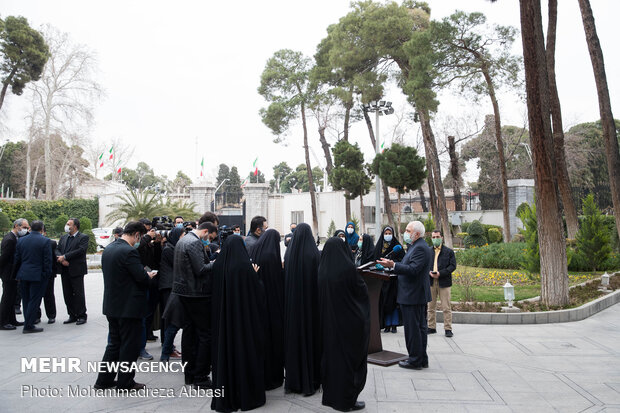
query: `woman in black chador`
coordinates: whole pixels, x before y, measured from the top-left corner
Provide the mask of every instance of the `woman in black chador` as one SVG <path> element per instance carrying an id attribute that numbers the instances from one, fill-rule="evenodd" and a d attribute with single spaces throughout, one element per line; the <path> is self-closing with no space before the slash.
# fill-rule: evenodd
<path id="1" fill-rule="evenodd" d="M 367 372 L 367 357 L 370 329 L 370 306 L 368 292 L 365 282 L 358 274 L 355 265 L 349 258 L 350 251 L 348 245 L 337 238 L 330 238 L 326 243 L 321 254 L 318 277 L 320 314 L 320 329 L 323 340 L 323 351 L 321 363 L 321 380 L 323 392 L 322 404 L 341 411 L 358 410 L 364 408 L 364 404 L 356 399 L 365 386 Z"/>
<path id="2" fill-rule="evenodd" d="M 285 316 L 284 339 L 285 391 L 288 392 L 301 393 L 307 396 L 314 394 L 320 385 L 320 347 L 317 279 L 320 254 L 316 246 L 311 229 L 307 224 L 303 223 L 297 226 L 296 231 L 285 253 Z"/>
<path id="3" fill-rule="evenodd" d="M 263 283 L 265 289 L 267 313 L 263 315 L 263 323 L 266 335 L 265 352 L 265 382 L 266 390 L 271 390 L 279 387 L 283 384 L 284 358 L 284 338 L 283 334 L 284 326 L 284 273 L 280 248 L 280 233 L 274 229 L 268 229 L 259 239 L 255 245 L 251 257 L 253 263 L 259 265 L 258 277 Z"/>
<path id="4" fill-rule="evenodd" d="M 224 412 L 253 409 L 265 405 L 264 361 L 265 331 L 262 316 L 266 311 L 264 287 L 251 263 L 242 238 L 237 236 L 229 236 L 224 243 L 221 251 L 213 267 L 212 336 L 213 389 L 223 389 L 222 397 L 214 397 L 211 406 L 213 410 Z"/>
<path id="5" fill-rule="evenodd" d="M 402 324 L 399 309 L 397 303 L 398 282 L 397 277 L 393 277 L 388 281 L 384 281 L 382 287 L 379 306 L 380 314 L 380 325 L 385 328 L 384 332 L 388 332 L 397 333 L 397 326 Z M 389 255 L 390 259 L 396 262 L 400 262 L 406 253 L 397 239 L 392 227 L 386 225 L 383 230 L 375 247 L 374 257 L 376 261 Z M 400 246 L 400 251 L 392 252 L 396 246 Z"/>
<path id="6" fill-rule="evenodd" d="M 358 249 L 355 255 L 355 265 L 359 267 L 360 266 L 374 260 L 374 245 L 371 238 L 369 234 L 363 234 L 361 238 L 358 241 Z"/>

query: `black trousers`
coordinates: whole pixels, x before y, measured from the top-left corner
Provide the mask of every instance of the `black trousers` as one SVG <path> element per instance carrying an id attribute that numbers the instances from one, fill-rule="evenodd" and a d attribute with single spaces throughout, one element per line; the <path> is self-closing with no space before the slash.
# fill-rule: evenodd
<path id="1" fill-rule="evenodd" d="M 428 364 L 427 347 L 427 305 L 406 305 L 400 304 L 402 314 L 406 345 L 408 352 L 410 363 L 418 365 Z"/>
<path id="2" fill-rule="evenodd" d="M 17 281 L 10 276 L 8 276 L 2 279 L 2 295 L 0 299 L 0 326 L 8 324 L 16 324 L 17 322 L 15 315 L 15 304 L 17 293 L 18 285 Z"/>
<path id="3" fill-rule="evenodd" d="M 48 281 L 47 286 L 43 300 L 46 315 L 48 319 L 55 319 L 57 314 L 55 299 L 54 287 L 55 283 L 55 276 L 51 276 Z M 41 319 L 41 310 L 39 307 L 38 314 L 38 318 Z"/>
<path id="4" fill-rule="evenodd" d="M 154 317 L 159 300 L 159 292 L 157 284 L 158 283 L 152 282 L 150 283 L 148 292 L 147 313 L 146 319 L 145 321 L 147 338 L 153 336 L 153 324 Z M 163 313 L 163 309 L 160 309 L 160 313 Z M 163 340 L 163 335 L 161 337 Z"/>
<path id="5" fill-rule="evenodd" d="M 186 378 L 193 378 L 197 383 L 207 378 L 211 370 L 211 333 L 210 298 L 202 297 L 179 297 L 184 307 L 186 318 L 189 322 L 183 329 L 182 338 L 182 361 L 188 363 L 186 367 Z"/>
<path id="6" fill-rule="evenodd" d="M 142 324 L 142 319 L 138 318 L 119 318 L 107 316 L 109 327 L 108 343 L 102 361 L 105 362 L 127 362 L 132 363 L 137 361 L 140 351 L 141 346 Z M 134 379 L 135 375 L 135 371 L 121 372 L 119 369 L 117 388 L 122 389 L 129 389 L 135 385 Z M 96 383 L 102 386 L 111 386 L 117 374 L 113 371 L 108 371 L 104 366 L 98 375 Z"/>
<path id="7" fill-rule="evenodd" d="M 164 289 L 160 289 L 158 294 L 159 298 L 160 320 L 160 340 L 163 345 L 165 335 L 166 325 L 163 315 L 165 309 L 171 292 L 171 288 Z"/>
<path id="8" fill-rule="evenodd" d="M 63 273 L 61 276 L 63 290 L 63 294 L 68 314 L 70 318 L 87 318 L 86 309 L 84 287 L 84 275 L 78 276 L 71 276 L 67 273 Z"/>
<path id="9" fill-rule="evenodd" d="M 46 278 L 41 281 L 30 281 L 20 280 L 20 286 L 23 304 L 24 324 L 24 330 L 32 329 L 35 327 L 34 323 L 38 316 L 38 312 L 40 308 L 41 301 L 45 293 L 48 279 Z"/>

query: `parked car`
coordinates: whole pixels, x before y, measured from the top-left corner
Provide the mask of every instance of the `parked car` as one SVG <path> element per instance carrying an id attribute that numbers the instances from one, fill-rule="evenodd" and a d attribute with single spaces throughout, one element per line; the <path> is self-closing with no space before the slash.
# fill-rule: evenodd
<path id="1" fill-rule="evenodd" d="M 114 239 L 113 232 L 114 228 L 94 228 L 92 231 L 95 236 L 96 241 L 98 249 L 105 249 Z"/>

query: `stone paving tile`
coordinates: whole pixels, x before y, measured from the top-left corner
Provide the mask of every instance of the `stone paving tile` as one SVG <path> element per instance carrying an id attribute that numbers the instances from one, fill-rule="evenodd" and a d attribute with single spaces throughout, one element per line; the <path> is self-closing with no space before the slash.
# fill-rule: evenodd
<path id="1" fill-rule="evenodd" d="M 419 371 L 406 370 L 393 366 L 385 368 L 369 364 L 366 386 L 359 398 L 367 403 L 366 412 L 527 412 L 620 412 L 620 306 L 613 306 L 581 322 L 541 325 L 454 325 L 455 336 L 450 339 L 443 336 L 443 325 L 438 323 L 439 334 L 428 336 L 429 368 Z M 99 361 L 103 354 L 107 332 L 107 322 L 101 314 L 102 284 L 100 273 L 86 277 L 87 304 L 89 311 L 88 324 L 81 326 L 61 324 L 66 318 L 60 283 L 56 283 L 56 295 L 59 312 L 56 324 L 48 325 L 43 317 L 44 332 L 36 335 L 23 335 L 20 330 L 0 333 L 0 343 L 7 356 L 0 358 L 0 412 L 23 412 L 38 411 L 61 412 L 197 412 L 210 411 L 210 399 L 203 397 L 180 397 L 183 377 L 177 373 L 138 373 L 136 379 L 151 388 L 171 389 L 175 397 L 170 398 L 92 397 L 68 397 L 68 388 L 88 389 L 96 380 L 95 372 L 35 373 L 20 373 L 20 357 L 79 357 L 82 363 Z M 333 412 L 321 404 L 322 392 L 317 392 L 314 396 L 286 395 L 282 388 L 267 392 L 267 405 L 255 410 L 262 412 Z M 406 352 L 403 329 L 399 328 L 396 334 L 382 333 L 383 349 L 400 352 Z M 29 393 L 27 385 L 37 389 L 61 389 L 65 397 L 35 397 Z M 147 350 L 158 360 L 161 350 L 160 342 L 147 344 Z M 175 344 L 180 346 L 180 333 Z"/>

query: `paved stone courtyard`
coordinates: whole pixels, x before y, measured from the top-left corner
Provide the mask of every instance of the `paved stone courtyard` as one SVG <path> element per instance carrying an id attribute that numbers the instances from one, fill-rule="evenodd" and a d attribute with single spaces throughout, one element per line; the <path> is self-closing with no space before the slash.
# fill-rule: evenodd
<path id="1" fill-rule="evenodd" d="M 455 337 L 449 339 L 440 334 L 429 336 L 428 352 L 430 368 L 419 371 L 405 370 L 395 366 L 387 368 L 369 365 L 366 387 L 359 398 L 366 402 L 366 412 L 431 412 L 438 411 L 463 412 L 620 412 L 620 306 L 616 305 L 583 321 L 570 323 L 538 325 L 454 325 Z M 210 411 L 210 399 L 206 397 L 179 397 L 184 377 L 179 373 L 137 373 L 136 380 L 152 388 L 173 389 L 175 397 L 165 398 L 143 397 L 69 397 L 67 389 L 72 386 L 87 388 L 95 382 L 96 373 L 21 373 L 21 357 L 79 357 L 83 363 L 100 360 L 104 350 L 107 334 L 107 323 L 101 311 L 103 285 L 100 272 L 93 272 L 86 277 L 87 304 L 89 311 L 88 323 L 82 326 L 61 324 L 67 317 L 59 278 L 56 284 L 56 297 L 58 309 L 57 323 L 49 326 L 44 315 L 41 326 L 45 328 L 44 333 L 25 335 L 20 331 L 0 331 L 0 341 L 4 356 L 0 360 L 0 412 L 50 411 L 103 412 L 199 412 Z M 321 405 L 321 392 L 309 397 L 288 395 L 280 388 L 267 393 L 267 404 L 256 411 L 279 412 L 334 411 Z M 405 352 L 403 331 L 400 327 L 397 334 L 382 333 L 384 349 Z M 22 385 L 40 389 L 54 388 L 63 393 L 63 397 L 33 397 L 28 392 L 22 395 Z M 147 350 L 158 360 L 161 349 L 159 342 L 147 344 Z M 176 341 L 180 346 L 180 333 Z"/>

